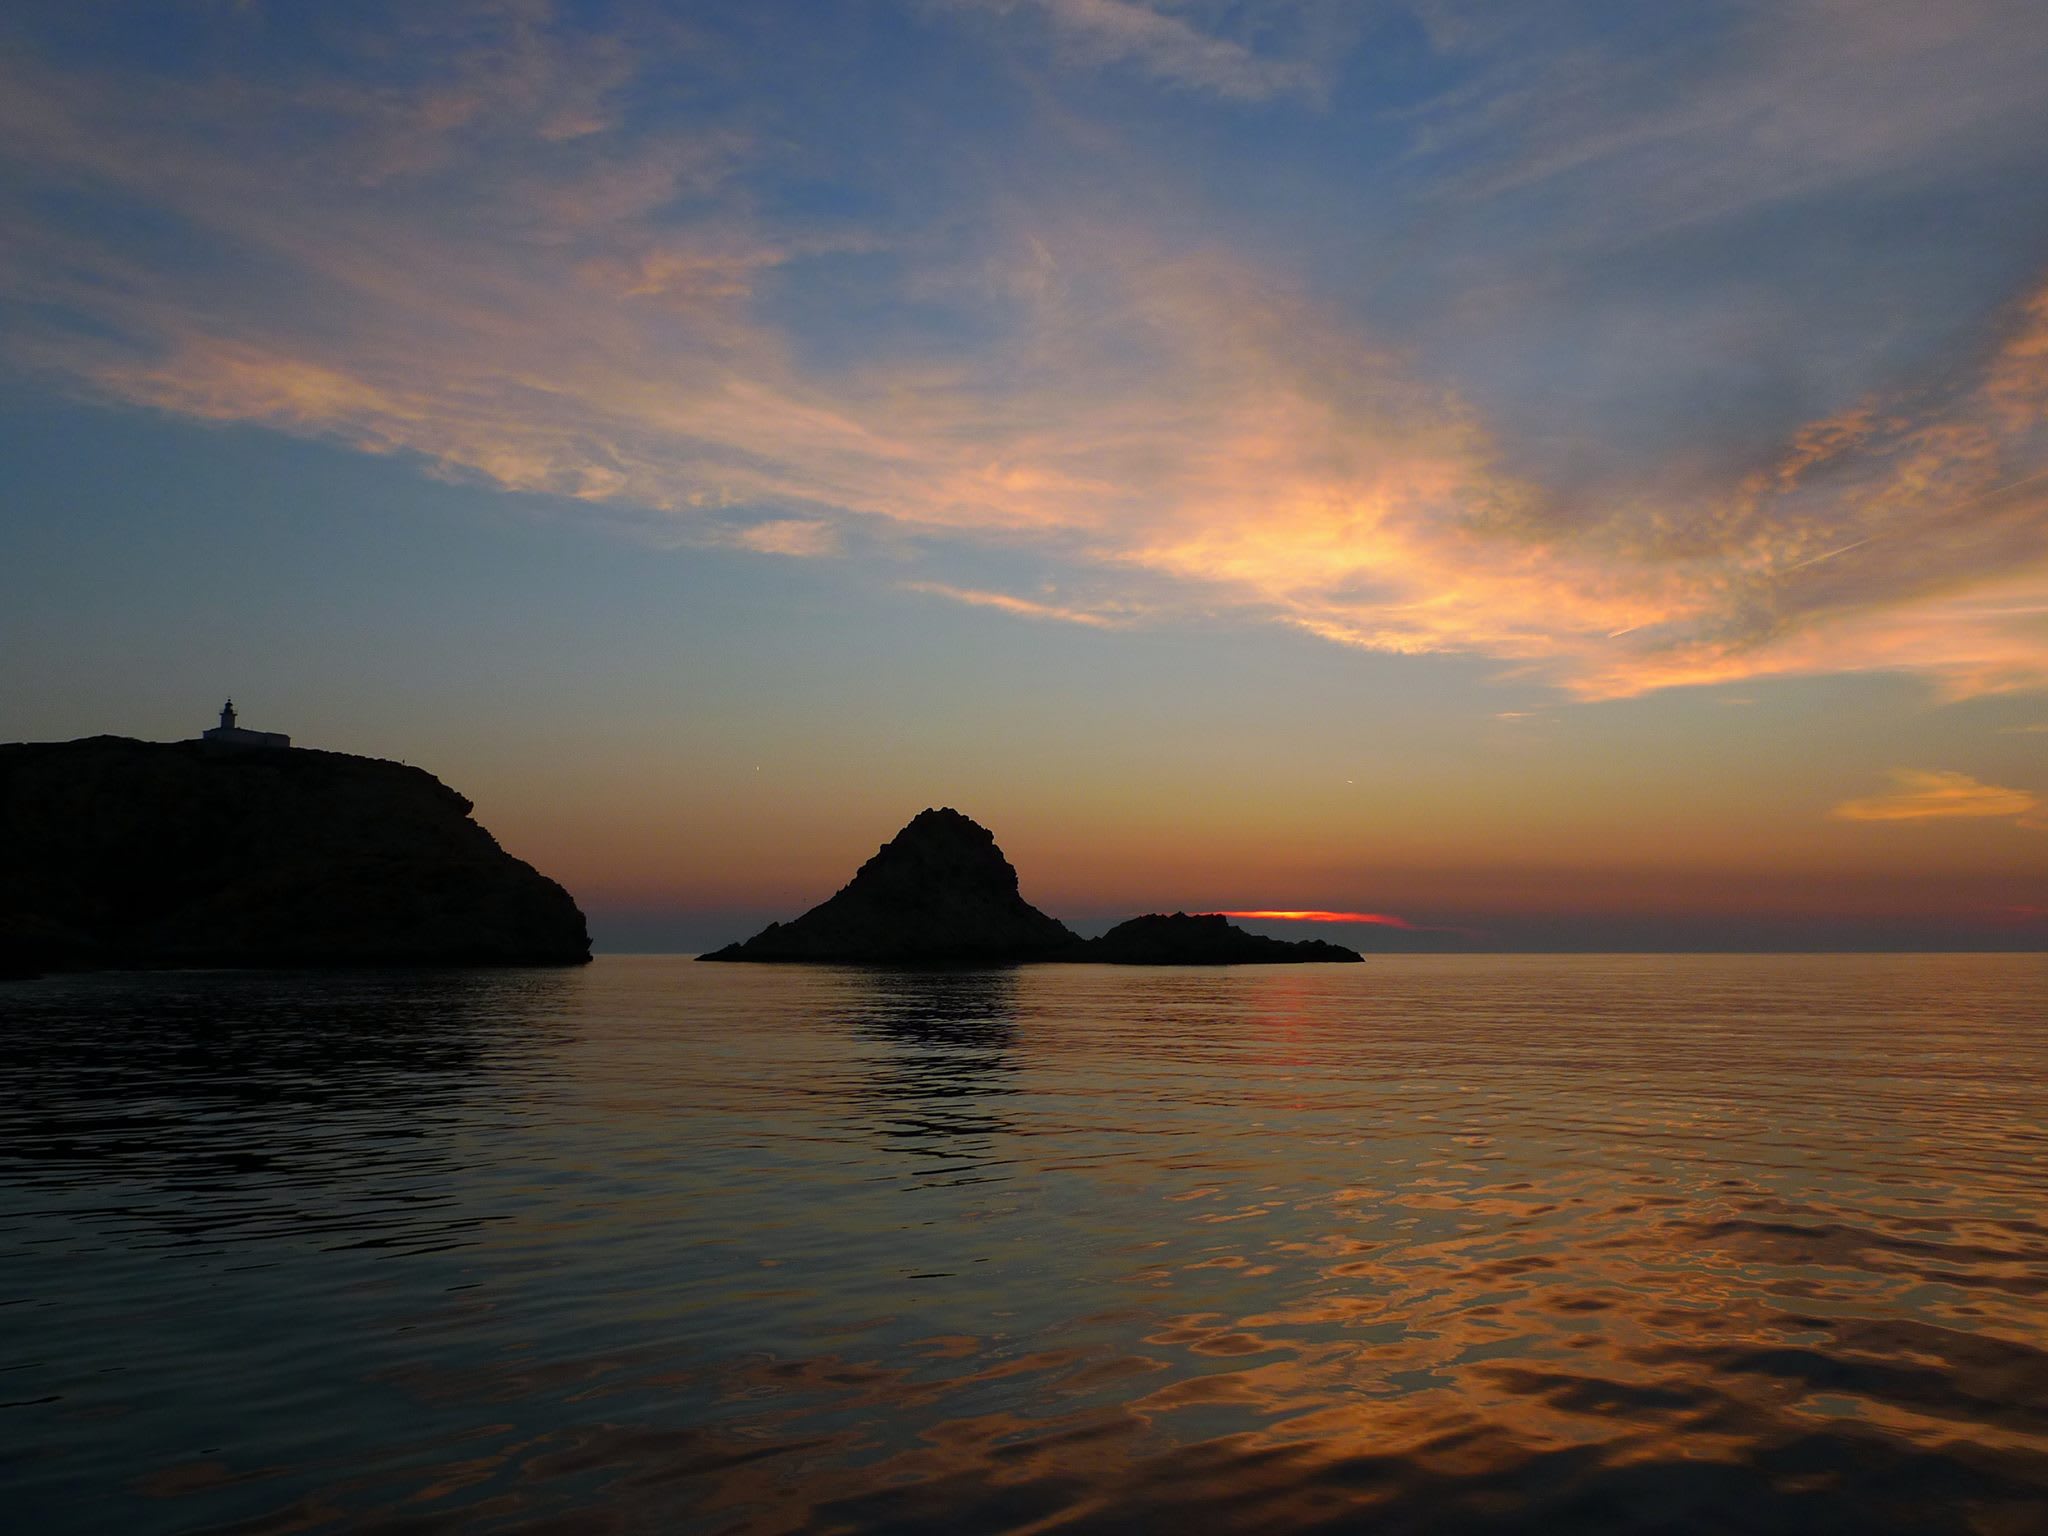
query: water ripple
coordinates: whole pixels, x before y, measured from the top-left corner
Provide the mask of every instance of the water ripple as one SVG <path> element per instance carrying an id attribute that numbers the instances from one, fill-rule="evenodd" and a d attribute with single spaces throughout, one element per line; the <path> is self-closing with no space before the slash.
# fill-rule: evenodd
<path id="1" fill-rule="evenodd" d="M 0 986 L 0 1448 L 12 1516 L 37 1531 L 1341 1532 L 2030 1532 L 2048 1529 L 2048 966 L 2038 957 L 1402 957 L 1349 968 L 1137 973 L 1062 967 L 910 975 L 616 960 L 560 974 L 80 977 Z"/>

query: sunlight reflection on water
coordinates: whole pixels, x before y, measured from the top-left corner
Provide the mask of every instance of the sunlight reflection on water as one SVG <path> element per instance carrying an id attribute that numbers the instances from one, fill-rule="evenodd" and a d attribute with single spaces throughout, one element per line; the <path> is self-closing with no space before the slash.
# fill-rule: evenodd
<path id="1" fill-rule="evenodd" d="M 2029 957 L 1385 957 L 1362 967 L 894 973 L 607 959 L 582 972 L 295 977 L 228 973 L 78 977 L 0 986 L 7 1096 L 0 1106 L 0 1470 L 23 1529 L 929 1531 L 2032 1531 L 2048 1529 L 2048 961 Z"/>

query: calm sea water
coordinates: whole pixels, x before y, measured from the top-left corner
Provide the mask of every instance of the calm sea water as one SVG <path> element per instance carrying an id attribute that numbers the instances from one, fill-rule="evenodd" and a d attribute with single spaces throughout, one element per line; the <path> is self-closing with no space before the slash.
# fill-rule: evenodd
<path id="1" fill-rule="evenodd" d="M 232 973 L 70 977 L 0 987 L 0 1523 L 24 1532 L 1611 1532 L 2048 1532 L 2048 957 L 1932 957 L 1391 957 L 1354 967 L 1144 971 L 1078 967 L 920 974 L 709 966 L 615 957 L 578 972 L 309 976 Z"/>

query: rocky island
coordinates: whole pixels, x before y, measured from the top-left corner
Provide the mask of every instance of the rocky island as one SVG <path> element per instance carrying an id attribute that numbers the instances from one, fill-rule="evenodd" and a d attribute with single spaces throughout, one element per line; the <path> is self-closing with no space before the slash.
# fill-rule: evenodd
<path id="1" fill-rule="evenodd" d="M 1131 919 L 1093 940 L 1082 940 L 1063 924 L 1022 900 L 1017 874 L 988 829 L 954 809 L 925 809 L 873 856 L 837 894 L 788 923 L 772 923 L 754 937 L 698 957 L 707 961 L 992 965 L 1042 961 L 1139 965 L 1352 962 L 1362 959 L 1357 952 L 1320 940 L 1292 942 L 1250 934 L 1217 915 L 1157 914 Z"/>
<path id="2" fill-rule="evenodd" d="M 1289 941 L 1251 933 L 1238 927 L 1219 914 L 1176 914 L 1135 917 L 1084 943 L 1079 952 L 1066 958 L 1102 963 L 1136 965 L 1198 965 L 1324 962 L 1361 962 L 1362 956 L 1356 951 L 1322 940 Z"/>
<path id="3" fill-rule="evenodd" d="M 553 965 L 586 963 L 591 949 L 584 916 L 565 889 L 506 852 L 470 815 L 471 802 L 423 770 L 383 760 L 248 741 L 216 732 L 201 740 L 157 744 L 108 735 L 69 742 L 0 745 L 0 975 L 55 970 L 178 966 Z"/>
<path id="4" fill-rule="evenodd" d="M 987 829 L 953 809 L 925 809 L 865 863 L 838 893 L 787 924 L 773 923 L 752 938 L 699 957 L 710 961 L 997 964 L 1059 957 L 1081 942 L 1066 926 L 1022 900 L 1016 872 Z"/>

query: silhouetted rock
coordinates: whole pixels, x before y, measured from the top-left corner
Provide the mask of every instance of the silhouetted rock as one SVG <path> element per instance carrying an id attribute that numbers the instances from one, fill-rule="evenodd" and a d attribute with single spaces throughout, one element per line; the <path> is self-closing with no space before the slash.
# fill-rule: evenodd
<path id="1" fill-rule="evenodd" d="M 204 742 L 151 743 L 99 736 L 74 742 L 0 745 L 0 968 L 15 971 L 183 965 L 566 964 L 588 961 L 590 948 L 584 917 L 564 888 L 507 854 L 469 815 L 472 803 L 422 770 L 371 758 L 296 749 L 254 751 Z"/>
<path id="2" fill-rule="evenodd" d="M 1210 965 L 1256 963 L 1359 962 L 1363 957 L 1353 950 L 1321 940 L 1288 941 L 1257 935 L 1238 928 L 1219 914 L 1191 915 L 1177 912 L 1170 915 L 1153 914 L 1130 919 L 1084 945 L 1070 958 L 1089 962 L 1142 965 Z"/>
<path id="3" fill-rule="evenodd" d="M 1080 942 L 1064 925 L 1027 904 L 1018 893 L 1018 876 L 987 829 L 950 808 L 922 811 L 854 875 L 836 895 L 787 924 L 775 923 L 750 939 L 699 957 L 705 960 L 783 962 L 815 961 L 892 964 L 998 964 L 1057 957 Z"/>
<path id="4" fill-rule="evenodd" d="M 713 961 L 999 964 L 1038 960 L 1125 964 L 1197 964 L 1357 962 L 1357 952 L 1319 940 L 1291 942 L 1250 934 L 1217 915 L 1152 915 L 1129 920 L 1092 942 L 1080 940 L 1062 924 L 1021 900 L 1016 874 L 987 829 L 951 808 L 921 812 L 834 896 L 788 924 L 774 923 L 750 939 L 699 957 Z"/>

